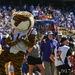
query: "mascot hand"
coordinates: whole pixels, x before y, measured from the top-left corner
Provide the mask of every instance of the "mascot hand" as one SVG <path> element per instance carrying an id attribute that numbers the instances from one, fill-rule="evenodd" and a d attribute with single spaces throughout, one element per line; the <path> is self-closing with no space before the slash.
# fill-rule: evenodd
<path id="1" fill-rule="evenodd" d="M 9 37 L 5 39 L 5 44 L 9 44 L 7 43 L 11 42 L 11 38 Z"/>
<path id="2" fill-rule="evenodd" d="M 29 47 L 33 47 L 34 43 L 35 45 L 35 40 L 36 36 L 35 35 L 31 35 L 29 36 L 25 39 L 22 39 L 22 40 L 26 46 L 27 45 Z"/>
<path id="3" fill-rule="evenodd" d="M 21 39 L 24 40 L 28 39 L 28 36 L 24 35 L 26 36 L 22 36 Z"/>
<path id="4" fill-rule="evenodd" d="M 16 41 L 12 42 L 8 42 L 8 44 L 11 48 L 11 46 L 15 46 L 17 44 L 21 41 L 23 40 L 21 39 L 17 39 Z"/>

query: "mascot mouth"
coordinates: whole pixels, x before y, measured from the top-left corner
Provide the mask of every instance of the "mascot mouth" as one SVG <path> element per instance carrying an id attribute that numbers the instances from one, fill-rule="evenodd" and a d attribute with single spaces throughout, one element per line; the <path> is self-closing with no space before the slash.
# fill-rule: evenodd
<path id="1" fill-rule="evenodd" d="M 22 22 L 29 21 L 29 27 L 27 28 L 30 28 L 31 24 L 31 22 L 29 18 L 27 17 L 22 16 L 24 15 L 15 15 L 13 18 L 13 20 L 15 20 L 14 24 L 16 27 Z"/>

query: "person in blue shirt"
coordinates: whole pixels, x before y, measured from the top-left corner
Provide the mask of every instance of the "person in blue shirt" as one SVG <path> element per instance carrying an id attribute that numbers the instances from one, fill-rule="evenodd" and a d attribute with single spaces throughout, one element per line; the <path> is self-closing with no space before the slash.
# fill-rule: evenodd
<path id="1" fill-rule="evenodd" d="M 27 55 L 24 55 L 24 58 L 22 66 L 22 75 L 26 75 L 25 74 L 27 75 L 28 69 L 29 69 L 27 61 Z"/>
<path id="2" fill-rule="evenodd" d="M 54 57 L 53 57 L 55 45 L 53 43 L 53 32 L 52 31 L 48 31 L 47 37 L 46 38 L 42 40 L 40 47 L 43 55 L 43 58 L 45 70 L 45 75 L 54 75 L 55 66 L 54 65 Z"/>
<path id="3" fill-rule="evenodd" d="M 11 48 L 6 44 L 6 37 L 3 37 L 1 41 L 2 49 L 3 50 Z"/>
<path id="4" fill-rule="evenodd" d="M 58 31 L 56 34 L 55 38 L 54 39 L 54 43 L 56 47 L 60 46 L 61 43 L 60 43 L 62 35 L 62 32 Z"/>

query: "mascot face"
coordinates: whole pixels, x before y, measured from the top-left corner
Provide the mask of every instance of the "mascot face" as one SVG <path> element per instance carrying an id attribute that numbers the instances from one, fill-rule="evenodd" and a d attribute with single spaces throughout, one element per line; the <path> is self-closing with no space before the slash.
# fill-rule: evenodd
<path id="1" fill-rule="evenodd" d="M 34 23 L 34 18 L 32 14 L 26 11 L 17 11 L 19 12 L 14 12 L 12 15 L 12 21 L 11 19 L 12 27 L 13 28 L 14 28 L 20 31 L 25 31 L 30 28 L 33 27 Z"/>

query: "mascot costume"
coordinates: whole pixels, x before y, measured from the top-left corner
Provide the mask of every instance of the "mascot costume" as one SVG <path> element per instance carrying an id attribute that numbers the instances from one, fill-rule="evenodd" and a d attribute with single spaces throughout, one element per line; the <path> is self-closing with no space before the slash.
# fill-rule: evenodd
<path id="1" fill-rule="evenodd" d="M 28 49 L 29 47 L 33 47 L 34 43 L 36 39 L 37 31 L 33 28 L 34 24 L 34 18 L 32 14 L 26 11 L 17 11 L 19 12 L 14 12 L 12 15 L 12 20 L 11 21 L 13 30 L 14 30 L 5 41 L 5 43 L 10 47 L 7 48 L 1 53 L 0 58 L 0 75 L 7 75 L 5 71 L 5 63 L 10 62 L 8 61 L 12 61 L 13 62 L 14 70 L 15 75 L 21 75 L 21 71 L 22 63 L 24 58 L 24 54 Z"/>

